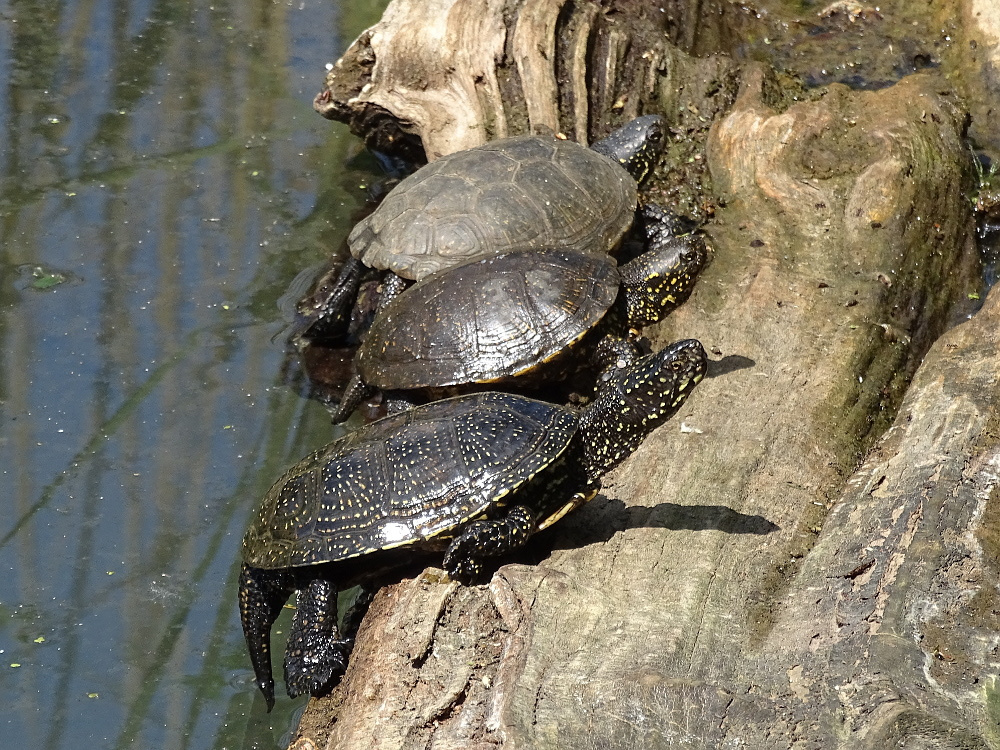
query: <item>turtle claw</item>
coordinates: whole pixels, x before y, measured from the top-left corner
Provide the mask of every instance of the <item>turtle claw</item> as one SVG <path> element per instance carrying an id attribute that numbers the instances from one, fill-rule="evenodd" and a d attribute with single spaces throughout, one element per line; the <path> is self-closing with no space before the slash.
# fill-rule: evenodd
<path id="1" fill-rule="evenodd" d="M 332 641 L 322 647 L 317 647 L 311 655 L 298 654 L 287 656 L 285 662 L 285 682 L 288 695 L 292 698 L 307 694 L 314 696 L 322 694 L 336 676 L 342 675 L 346 671 L 349 643 L 345 641 Z"/>

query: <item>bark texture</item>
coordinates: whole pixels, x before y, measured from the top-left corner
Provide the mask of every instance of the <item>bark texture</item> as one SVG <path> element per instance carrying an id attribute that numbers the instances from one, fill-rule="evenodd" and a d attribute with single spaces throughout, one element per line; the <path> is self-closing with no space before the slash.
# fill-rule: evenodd
<path id="1" fill-rule="evenodd" d="M 858 92 L 833 85 L 811 100 L 783 106 L 767 71 L 751 65 L 741 73 L 742 87 L 695 150 L 704 155 L 719 206 L 707 227 L 715 255 L 688 302 L 649 334 L 655 346 L 684 337 L 698 337 L 715 356 L 709 374 L 674 421 L 661 429 L 605 481 L 601 496 L 537 538 L 518 563 L 503 565 L 486 586 L 458 587 L 433 570 L 380 591 L 362 625 L 347 675 L 331 696 L 311 702 L 299 730 L 299 747 L 366 748 L 939 748 L 1000 748 L 997 557 L 1000 460 L 1000 297 L 938 340 L 956 306 L 975 285 L 968 154 L 961 139 L 964 117 L 937 78 L 920 74 L 882 91 Z"/>
<path id="2" fill-rule="evenodd" d="M 987 0 L 961 0 L 958 11 L 949 18 L 953 23 L 957 14 L 959 22 L 956 29 L 958 43 L 949 50 L 948 62 L 962 88 L 972 116 L 970 136 L 979 147 L 990 149 L 995 159 L 1000 153 L 1000 124 L 996 115 L 1000 107 L 1000 5 Z"/>
<path id="3" fill-rule="evenodd" d="M 344 121 L 374 149 L 399 153 L 412 160 L 432 159 L 498 138 L 525 133 L 562 133 L 582 143 L 589 143 L 641 113 L 660 112 L 668 119 L 672 138 L 661 167 L 664 187 L 660 199 L 669 199 L 690 215 L 701 216 L 706 168 L 699 152 L 712 121 L 730 106 L 738 89 L 738 67 L 727 57 L 691 58 L 669 42 L 670 35 L 688 37 L 680 29 L 698 27 L 678 21 L 695 12 L 691 2 L 651 4 L 642 0 L 621 0 L 609 3 L 563 0 L 398 0 L 390 4 L 379 24 L 360 36 L 328 74 L 314 106 L 325 117 Z M 718 37 L 706 23 L 702 37 Z"/>

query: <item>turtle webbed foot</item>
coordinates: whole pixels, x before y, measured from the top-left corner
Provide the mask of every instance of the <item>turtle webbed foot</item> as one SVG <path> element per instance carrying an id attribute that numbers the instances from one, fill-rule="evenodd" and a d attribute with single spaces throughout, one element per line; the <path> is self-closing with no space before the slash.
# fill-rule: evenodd
<path id="1" fill-rule="evenodd" d="M 444 566 L 450 578 L 453 580 L 466 585 L 472 585 L 481 579 L 484 571 L 483 565 L 481 561 L 473 557 L 467 556 L 463 556 L 459 553 L 445 559 Z"/>
<path id="2" fill-rule="evenodd" d="M 646 202 L 638 210 L 641 220 L 641 224 L 647 239 L 647 244 L 652 245 L 689 232 L 693 229 L 693 223 L 655 203 Z"/>
<path id="3" fill-rule="evenodd" d="M 341 342 L 346 335 L 351 321 L 352 312 L 366 268 L 361 262 L 350 256 L 340 268 L 328 272 L 318 279 L 312 292 L 297 304 L 296 318 L 287 340 L 296 345 L 307 342 Z"/>
<path id="4" fill-rule="evenodd" d="M 352 642 L 340 640 L 328 640 L 324 643 L 317 644 L 307 653 L 286 654 L 284 673 L 287 694 L 292 698 L 307 694 L 315 696 L 323 694 L 337 676 L 342 675 L 346 670 L 348 656 Z"/>
<path id="5" fill-rule="evenodd" d="M 523 546 L 537 527 L 533 514 L 523 506 L 514 506 L 505 518 L 497 520 L 483 520 L 470 523 L 451 543 L 446 553 L 443 564 L 451 578 L 465 584 L 472 583 L 482 575 L 484 559 L 496 557 Z"/>

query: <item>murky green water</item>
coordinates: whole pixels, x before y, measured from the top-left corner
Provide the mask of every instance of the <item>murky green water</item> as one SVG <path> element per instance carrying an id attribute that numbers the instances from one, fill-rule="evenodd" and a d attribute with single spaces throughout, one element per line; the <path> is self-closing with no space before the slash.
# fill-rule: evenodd
<path id="1" fill-rule="evenodd" d="M 343 127 L 325 122 L 310 109 L 326 63 L 336 58 L 357 32 L 377 19 L 383 2 L 316 0 L 226 2 L 0 1 L 0 129 L 0 537 L 0 726 L 6 743 L 49 749 L 88 747 L 206 748 L 279 746 L 304 702 L 281 701 L 269 717 L 254 688 L 234 605 L 238 546 L 249 510 L 284 466 L 332 437 L 327 415 L 292 388 L 282 342 L 271 340 L 284 324 L 277 302 L 299 270 L 316 263 L 346 235 L 372 165 Z"/>

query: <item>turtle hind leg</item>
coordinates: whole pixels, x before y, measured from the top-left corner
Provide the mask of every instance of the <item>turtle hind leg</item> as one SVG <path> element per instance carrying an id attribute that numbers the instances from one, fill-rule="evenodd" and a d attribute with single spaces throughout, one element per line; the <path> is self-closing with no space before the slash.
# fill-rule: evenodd
<path id="1" fill-rule="evenodd" d="M 364 383 L 360 376 L 355 374 L 348 383 L 341 398 L 339 403 L 325 403 L 330 413 L 332 422 L 338 424 L 346 421 L 361 404 L 366 399 L 375 394 L 376 390 Z"/>
<path id="2" fill-rule="evenodd" d="M 268 713 L 272 710 L 274 703 L 274 685 L 271 661 L 270 636 L 271 627 L 294 588 L 293 578 L 288 571 L 259 569 L 243 564 L 241 570 L 239 586 L 239 606 L 242 626 L 255 675 L 257 685 L 265 697 Z"/>
<path id="3" fill-rule="evenodd" d="M 345 422 L 361 404 L 366 399 L 374 395 L 377 389 L 365 383 L 359 374 L 355 374 L 347 384 L 339 403 L 335 404 L 330 403 L 326 404 L 334 424 Z M 404 292 L 411 282 L 391 272 L 387 272 L 382 281 L 379 299 L 374 315 L 375 319 L 382 314 L 387 306 L 395 299 Z M 401 396 L 399 404 L 395 405 L 389 405 L 389 414 L 411 408 L 413 404 L 408 401 L 405 396 Z"/>
<path id="4" fill-rule="evenodd" d="M 284 662 L 284 674 L 287 692 L 291 698 L 304 694 L 319 695 L 327 687 L 335 675 L 341 674 L 346 668 L 350 642 L 341 639 L 337 626 L 337 590 L 329 580 L 314 577 L 298 594 L 296 610 L 286 646 Z"/>
<path id="5" fill-rule="evenodd" d="M 382 313 L 389 304 L 406 290 L 411 283 L 409 280 L 403 278 L 392 272 L 388 272 L 383 278 L 379 300 L 375 313 L 376 317 Z"/>
<path id="6" fill-rule="evenodd" d="M 534 515 L 529 509 L 523 506 L 513 506 L 504 518 L 496 520 L 481 520 L 467 524 L 464 530 L 451 543 L 446 553 L 443 564 L 450 577 L 463 583 L 469 583 L 482 575 L 486 559 L 500 556 L 523 546 L 537 527 Z"/>
<path id="7" fill-rule="evenodd" d="M 332 280 L 332 276 L 326 275 L 320 280 L 316 289 L 298 304 L 296 320 L 287 339 L 294 344 L 304 341 L 315 342 L 341 342 L 346 336 L 351 322 L 352 312 L 366 268 L 360 261 L 349 256 L 339 270 L 337 278 Z"/>

